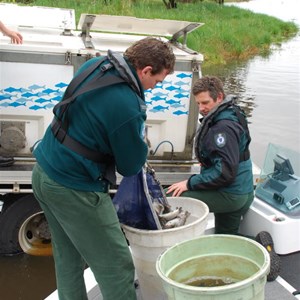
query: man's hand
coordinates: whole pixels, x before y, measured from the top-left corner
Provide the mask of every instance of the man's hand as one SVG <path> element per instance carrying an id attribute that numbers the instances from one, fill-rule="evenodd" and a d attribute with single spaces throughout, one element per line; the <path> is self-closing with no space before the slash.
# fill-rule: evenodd
<path id="1" fill-rule="evenodd" d="M 19 32 L 15 31 L 12 30 L 8 28 L 0 21 L 0 32 L 1 32 L 6 36 L 10 37 L 11 41 L 11 43 L 18 44 L 22 44 L 23 42 L 23 37 Z"/>
<path id="2" fill-rule="evenodd" d="M 22 44 L 23 42 L 23 38 L 21 34 L 17 32 L 13 31 L 9 31 L 7 35 L 11 38 L 11 42 L 15 44 Z"/>
<path id="3" fill-rule="evenodd" d="M 177 197 L 181 195 L 184 192 L 188 190 L 187 185 L 188 180 L 187 180 L 172 184 L 167 190 L 167 194 L 172 193 L 173 198 L 174 197 Z"/>

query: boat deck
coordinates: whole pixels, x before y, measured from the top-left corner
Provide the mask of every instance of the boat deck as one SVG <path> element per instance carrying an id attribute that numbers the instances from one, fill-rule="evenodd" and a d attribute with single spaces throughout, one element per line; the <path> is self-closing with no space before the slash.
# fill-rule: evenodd
<path id="1" fill-rule="evenodd" d="M 296 252 L 288 255 L 280 256 L 282 265 L 280 274 L 275 281 L 267 282 L 265 288 L 265 300 L 293 300 L 300 299 L 300 276 L 299 277 L 300 269 L 300 252 Z M 96 282 L 93 278 L 92 272 L 88 268 L 85 275 L 90 279 L 94 280 L 94 287 L 89 291 L 88 296 L 88 300 L 103 300 L 102 296 L 98 286 Z M 139 288 L 137 288 L 137 300 L 149 300 L 147 299 L 143 299 Z M 297 290 L 299 293 L 298 295 L 293 295 L 293 293 L 297 294 Z"/>
<path id="2" fill-rule="evenodd" d="M 296 252 L 294 253 L 280 256 L 281 260 L 281 271 L 279 275 L 276 280 L 271 282 L 267 282 L 265 286 L 265 300 L 293 300 L 300 299 L 300 275 L 299 277 L 300 269 L 300 252 Z M 85 280 L 88 292 L 88 300 L 103 300 L 101 292 L 94 278 L 93 274 L 89 268 L 85 270 Z M 58 300 L 57 290 L 49 296 L 44 300 Z M 137 296 L 137 300 L 150 300 L 148 299 L 143 299 L 138 285 L 136 289 Z"/>
<path id="3" fill-rule="evenodd" d="M 291 300 L 300 299 L 300 297 L 297 297 L 293 295 L 287 290 L 276 280 L 276 281 L 267 283 L 265 289 L 265 300 Z M 88 294 L 88 299 L 91 300 L 101 300 L 103 299 L 100 291 L 98 286 L 96 285 Z M 137 300 L 144 300 L 141 295 L 140 291 L 137 287 Z M 281 279 L 280 277 L 279 280 Z"/>

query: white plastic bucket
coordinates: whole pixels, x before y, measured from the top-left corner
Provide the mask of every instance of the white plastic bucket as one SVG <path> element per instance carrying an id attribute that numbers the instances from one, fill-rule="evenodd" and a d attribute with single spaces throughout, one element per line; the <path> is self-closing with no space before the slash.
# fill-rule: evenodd
<path id="1" fill-rule="evenodd" d="M 250 239 L 238 236 L 228 235 L 208 235 L 180 243 L 170 248 L 158 257 L 156 266 L 158 274 L 161 278 L 167 295 L 169 300 L 181 300 L 185 299 L 194 300 L 263 300 L 266 280 L 270 267 L 270 258 L 266 249 L 258 243 Z M 194 285 L 190 285 L 192 280 Z M 214 284 L 222 282 L 220 285 Z"/>
<path id="2" fill-rule="evenodd" d="M 177 228 L 158 230 L 143 230 L 123 225 L 122 225 L 125 235 L 129 242 L 136 271 L 140 286 L 143 300 L 162 300 L 167 298 L 162 285 L 162 282 L 156 271 L 156 262 L 159 255 L 168 248 L 182 241 L 197 237 L 202 235 L 206 227 L 209 210 L 207 205 L 201 201 L 195 199 L 184 197 L 169 197 L 168 201 L 172 208 L 181 207 L 191 213 L 185 225 Z"/>

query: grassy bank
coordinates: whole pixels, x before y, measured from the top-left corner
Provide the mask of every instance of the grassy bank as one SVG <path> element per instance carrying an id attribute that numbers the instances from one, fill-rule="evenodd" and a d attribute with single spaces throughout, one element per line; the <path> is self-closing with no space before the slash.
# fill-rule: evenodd
<path id="1" fill-rule="evenodd" d="M 129 0 L 125 1 L 119 0 L 63 0 L 59 1 L 49 0 L 37 0 L 30 1 L 30 5 L 67 8 L 75 8 L 77 23 L 81 13 L 124 15 L 146 18 L 154 18 L 193 21 L 205 23 L 205 25 L 188 35 L 188 47 L 203 53 L 205 58 L 204 65 L 225 64 L 233 60 L 243 60 L 258 54 L 264 55 L 269 53 L 270 49 L 270 45 L 274 43 L 278 44 L 290 38 L 296 34 L 298 30 L 297 26 L 291 22 L 284 22 L 272 17 L 260 14 L 256 14 L 246 10 L 231 6 L 221 5 L 211 1 L 199 1 L 195 0 L 188 3 L 184 3 L 177 1 L 177 9 L 166 9 L 162 0 Z"/>

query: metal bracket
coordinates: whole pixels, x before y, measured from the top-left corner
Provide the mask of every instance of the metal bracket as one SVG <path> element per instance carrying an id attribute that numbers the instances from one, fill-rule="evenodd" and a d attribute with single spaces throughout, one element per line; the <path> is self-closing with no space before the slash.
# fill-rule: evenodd
<path id="1" fill-rule="evenodd" d="M 16 181 L 13 185 L 13 193 L 20 193 L 20 187 L 18 183 Z"/>
<path id="2" fill-rule="evenodd" d="M 193 73 L 197 73 L 201 72 L 201 65 L 199 61 L 195 60 L 193 60 L 192 63 L 192 71 Z"/>
<path id="3" fill-rule="evenodd" d="M 91 40 L 90 29 L 96 17 L 95 15 L 86 15 L 82 25 L 81 31 L 82 31 L 80 35 L 86 48 L 91 49 L 95 49 Z"/>
<path id="4" fill-rule="evenodd" d="M 65 64 L 67 65 L 71 65 L 72 63 L 72 53 L 68 51 L 68 52 L 65 53 Z"/>
<path id="5" fill-rule="evenodd" d="M 187 39 L 187 34 L 193 30 L 199 27 L 199 23 L 191 23 L 184 28 L 174 34 L 170 40 L 170 42 L 175 44 L 178 43 L 178 39 L 181 37 L 183 37 L 183 41 L 182 45 L 185 47 L 186 47 Z"/>

